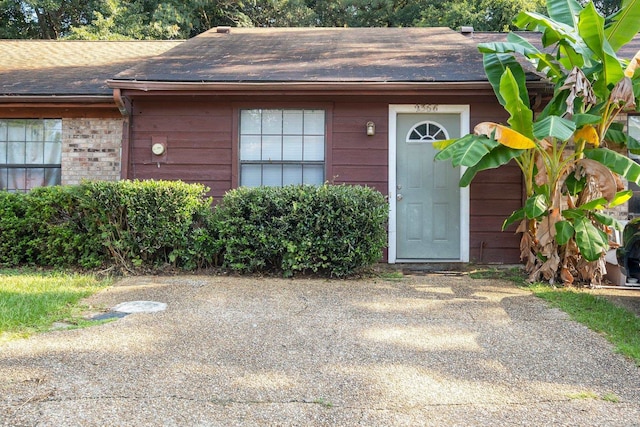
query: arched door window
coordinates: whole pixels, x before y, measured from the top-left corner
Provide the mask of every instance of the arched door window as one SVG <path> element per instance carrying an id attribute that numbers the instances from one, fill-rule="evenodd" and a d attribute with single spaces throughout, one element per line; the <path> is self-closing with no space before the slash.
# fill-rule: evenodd
<path id="1" fill-rule="evenodd" d="M 448 131 L 444 127 L 437 123 L 432 121 L 426 121 L 416 124 L 408 133 L 406 139 L 406 143 L 412 143 L 431 142 L 449 139 Z"/>

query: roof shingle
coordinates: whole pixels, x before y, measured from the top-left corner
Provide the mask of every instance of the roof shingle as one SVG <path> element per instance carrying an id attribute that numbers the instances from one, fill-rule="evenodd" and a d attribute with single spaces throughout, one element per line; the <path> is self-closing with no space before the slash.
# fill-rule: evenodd
<path id="1" fill-rule="evenodd" d="M 486 81 L 481 56 L 477 51 L 475 42 L 448 28 L 231 28 L 230 33 L 219 33 L 213 29 L 187 41 L 165 53 L 118 74 L 114 79 L 134 81 L 184 82 L 459 82 Z"/>
<path id="2" fill-rule="evenodd" d="M 183 41 L 66 41 L 32 40 L 0 40 L 0 95 L 9 96 L 88 95 L 92 96 L 111 95 L 112 91 L 106 84 L 106 80 L 123 70 L 133 66 L 141 61 L 151 58 L 180 44 Z"/>

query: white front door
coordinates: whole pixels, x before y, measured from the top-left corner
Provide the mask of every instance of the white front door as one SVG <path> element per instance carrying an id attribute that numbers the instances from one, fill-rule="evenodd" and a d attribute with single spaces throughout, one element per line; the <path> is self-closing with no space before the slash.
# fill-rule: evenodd
<path id="1" fill-rule="evenodd" d="M 433 146 L 434 141 L 460 137 L 468 132 L 468 108 L 452 106 L 392 106 L 390 110 L 390 169 L 390 196 L 391 208 L 389 261 L 393 262 L 468 261 L 468 191 L 459 187 L 460 170 L 452 167 L 449 162 L 435 162 L 434 157 L 437 151 Z"/>

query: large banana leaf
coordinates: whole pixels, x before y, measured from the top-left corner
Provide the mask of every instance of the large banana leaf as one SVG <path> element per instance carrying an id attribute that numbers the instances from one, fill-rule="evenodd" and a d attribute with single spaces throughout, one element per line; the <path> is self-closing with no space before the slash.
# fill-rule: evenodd
<path id="1" fill-rule="evenodd" d="M 610 17 L 610 23 L 605 29 L 605 35 L 615 53 L 623 46 L 630 42 L 640 30 L 640 0 L 622 0 L 621 9 L 615 14 Z"/>
<path id="2" fill-rule="evenodd" d="M 501 42 L 479 43 L 478 50 L 484 54 L 493 53 L 519 53 L 528 58 L 535 65 L 537 70 L 543 72 L 555 83 L 566 74 L 563 70 L 562 66 L 556 61 L 552 55 L 540 52 L 536 47 L 529 43 L 526 39 L 515 33 L 511 32 L 507 34 L 507 42 Z"/>
<path id="3" fill-rule="evenodd" d="M 577 22 L 577 17 L 583 7 L 575 0 L 547 0 L 547 10 L 550 18 L 558 22 L 574 27 Z"/>
<path id="4" fill-rule="evenodd" d="M 502 75 L 500 82 L 500 92 L 505 102 L 505 108 L 510 114 L 508 122 L 514 130 L 530 139 L 533 139 L 533 113 L 528 104 L 528 92 L 526 92 L 526 84 L 523 76 L 522 81 L 517 81 L 516 78 L 508 67 Z M 523 85 L 525 88 L 525 95 L 523 99 L 520 89 Z"/>
<path id="5" fill-rule="evenodd" d="M 578 35 L 573 25 L 568 25 L 564 23 L 556 21 L 544 15 L 534 12 L 525 11 L 518 14 L 514 20 L 514 24 L 521 29 L 543 32 L 542 38 L 543 46 L 547 47 L 561 40 L 567 40 L 573 43 L 577 41 Z"/>
<path id="6" fill-rule="evenodd" d="M 608 238 L 605 233 L 594 226 L 589 219 L 583 217 L 579 217 L 574 220 L 574 226 L 576 238 L 576 242 L 580 250 L 581 255 L 588 261 L 595 261 L 599 259 L 601 255 L 609 249 Z"/>
<path id="7" fill-rule="evenodd" d="M 539 121 L 546 117 L 553 115 L 561 115 L 565 113 L 567 106 L 566 101 L 569 96 L 570 92 L 566 90 L 559 91 L 558 88 L 561 85 L 557 83 L 554 97 L 552 99 L 546 106 L 541 113 L 538 114 L 537 120 Z"/>
<path id="8" fill-rule="evenodd" d="M 564 141 L 570 139 L 576 129 L 576 125 L 571 121 L 555 115 L 550 115 L 537 122 L 533 125 L 533 132 L 536 139 L 540 140 L 546 137 L 553 137 Z"/>
<path id="9" fill-rule="evenodd" d="M 526 217 L 530 219 L 535 219 L 541 217 L 545 213 L 546 213 L 548 208 L 545 196 L 542 194 L 535 194 L 527 199 L 524 206 L 525 212 Z"/>
<path id="10" fill-rule="evenodd" d="M 629 180 L 637 184 L 640 184 L 640 166 L 628 157 L 611 150 L 604 148 L 597 148 L 595 149 L 585 149 L 584 152 L 585 157 L 600 162 L 612 171 Z"/>
<path id="11" fill-rule="evenodd" d="M 618 124 L 614 123 L 607 131 L 605 135 L 605 140 L 624 145 L 634 154 L 640 154 L 640 141 L 631 136 L 626 132 L 613 126 Z"/>
<path id="12" fill-rule="evenodd" d="M 613 49 L 606 38 L 604 30 L 604 19 L 597 11 L 592 2 L 589 2 L 580 14 L 578 25 L 578 30 L 581 37 L 589 48 L 600 60 L 602 64 L 602 71 L 606 85 L 613 85 L 619 81 L 624 77 L 624 72 L 616 55 Z M 607 98 L 607 92 L 601 95 L 602 99 Z"/>
<path id="13" fill-rule="evenodd" d="M 493 88 L 497 98 L 501 105 L 506 106 L 506 102 L 500 92 L 500 83 L 502 76 L 508 68 L 515 77 L 517 82 L 526 82 L 525 73 L 520 64 L 512 54 L 494 53 L 483 54 L 483 61 L 485 72 L 489 81 Z M 528 93 L 525 83 L 519 87 L 520 96 L 525 102 L 528 107 L 529 105 Z"/>
<path id="14" fill-rule="evenodd" d="M 465 187 L 469 185 L 477 173 L 484 170 L 497 168 L 508 163 L 513 159 L 521 155 L 526 150 L 515 150 L 501 144 L 498 144 L 489 154 L 485 156 L 475 165 L 466 169 L 460 181 L 460 186 Z"/>
<path id="15" fill-rule="evenodd" d="M 570 222 L 566 220 L 562 220 L 555 223 L 556 233 L 556 242 L 560 245 L 564 245 L 569 242 L 570 238 L 574 236 L 575 230 Z"/>
<path id="16" fill-rule="evenodd" d="M 497 141 L 481 136 L 472 134 L 468 134 L 447 146 L 435 156 L 435 160 L 444 160 L 451 159 L 453 167 L 462 166 L 469 167 L 475 165 L 494 148 L 498 145 Z"/>

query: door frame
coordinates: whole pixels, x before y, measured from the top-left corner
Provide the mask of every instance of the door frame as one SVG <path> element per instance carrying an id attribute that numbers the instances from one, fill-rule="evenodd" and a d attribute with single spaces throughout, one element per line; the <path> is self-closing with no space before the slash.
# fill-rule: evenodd
<path id="1" fill-rule="evenodd" d="M 448 261 L 469 262 L 469 186 L 460 188 L 460 258 L 449 260 L 404 260 L 396 258 L 397 248 L 397 234 L 396 197 L 397 193 L 396 184 L 397 163 L 396 154 L 397 142 L 396 138 L 397 130 L 397 114 L 460 114 L 460 135 L 463 136 L 469 133 L 470 111 L 470 106 L 461 104 L 457 105 L 433 104 L 389 104 L 388 151 L 389 155 L 388 162 L 389 166 L 388 179 L 389 212 L 388 249 L 388 263 L 393 264 L 399 262 L 443 262 Z M 460 177 L 466 169 L 461 167 Z"/>

